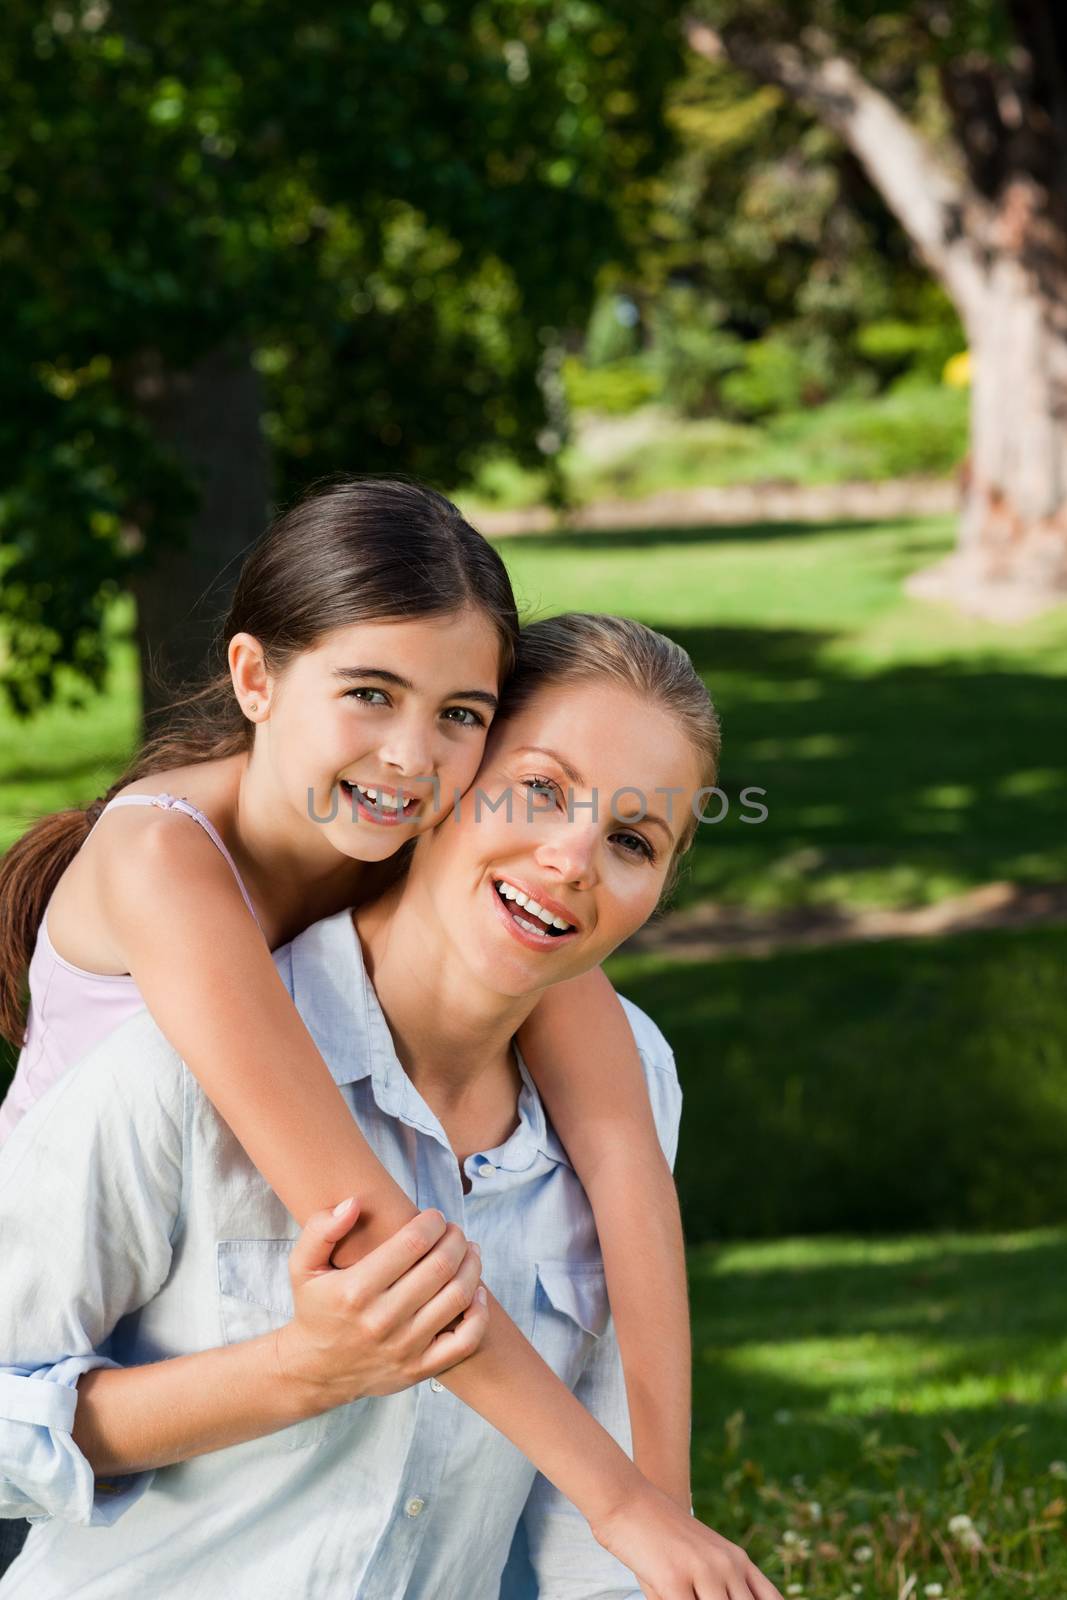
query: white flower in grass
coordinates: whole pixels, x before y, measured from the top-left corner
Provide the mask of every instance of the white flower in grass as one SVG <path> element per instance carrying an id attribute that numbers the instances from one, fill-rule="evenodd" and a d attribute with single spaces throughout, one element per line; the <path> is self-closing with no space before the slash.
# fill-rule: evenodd
<path id="1" fill-rule="evenodd" d="M 1048 1471 L 1051 1476 L 1058 1478 L 1067 1478 L 1067 1463 L 1060 1460 L 1055 1460 L 1049 1464 Z"/>
<path id="2" fill-rule="evenodd" d="M 808 1512 L 810 1517 L 813 1522 L 817 1523 L 822 1520 L 822 1507 L 819 1502 L 813 1501 L 809 1503 Z"/>
<path id="3" fill-rule="evenodd" d="M 924 1586 L 923 1593 L 931 1600 L 938 1600 L 944 1593 L 942 1585 L 937 1582 L 933 1582 Z"/>
<path id="4" fill-rule="evenodd" d="M 857 1563 L 864 1564 L 870 1562 L 873 1558 L 874 1553 L 871 1546 L 865 1544 L 859 1546 L 852 1552 L 853 1558 Z"/>
<path id="5" fill-rule="evenodd" d="M 974 1551 L 982 1548 L 982 1538 L 970 1516 L 962 1512 L 953 1516 L 948 1522 L 948 1531 L 965 1550 Z"/>
<path id="6" fill-rule="evenodd" d="M 794 1529 L 788 1529 L 783 1533 L 782 1540 L 783 1544 L 790 1546 L 800 1543 L 800 1536 Z"/>
<path id="7" fill-rule="evenodd" d="M 788 1584 L 785 1592 L 787 1596 L 799 1597 L 803 1598 L 803 1585 L 799 1583 Z"/>

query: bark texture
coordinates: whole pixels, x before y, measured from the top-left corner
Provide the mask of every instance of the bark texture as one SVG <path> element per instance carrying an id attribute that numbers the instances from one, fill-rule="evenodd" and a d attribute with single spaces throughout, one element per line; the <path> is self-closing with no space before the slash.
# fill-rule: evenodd
<path id="1" fill-rule="evenodd" d="M 958 547 L 949 559 L 909 580 L 908 590 L 1001 621 L 1021 620 L 1067 597 L 1067 18 L 1035 0 L 1016 0 L 1009 7 L 1019 46 L 1006 64 L 970 55 L 941 67 L 941 87 L 954 135 L 946 148 L 936 147 L 822 32 L 808 28 L 794 40 L 775 40 L 739 25 L 716 30 L 695 18 L 686 25 L 690 47 L 711 58 L 719 57 L 781 88 L 835 130 L 856 156 L 920 255 L 954 301 L 968 337 L 972 370 L 971 452 L 963 474 Z"/>
<path id="2" fill-rule="evenodd" d="M 200 498 L 181 544 L 161 548 L 151 568 L 135 580 L 145 725 L 172 699 L 177 688 L 201 675 L 215 630 L 225 614 L 243 555 L 264 529 L 268 508 L 268 463 L 260 426 L 261 388 L 247 349 L 214 351 L 189 370 L 172 371 L 151 355 L 144 356 L 128 380 L 136 404 L 158 439 L 176 453 L 192 477 Z"/>

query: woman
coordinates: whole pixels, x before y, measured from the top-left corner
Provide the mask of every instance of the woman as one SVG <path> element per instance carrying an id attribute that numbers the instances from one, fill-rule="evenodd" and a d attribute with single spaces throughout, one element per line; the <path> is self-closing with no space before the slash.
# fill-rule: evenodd
<path id="1" fill-rule="evenodd" d="M 632 1573 L 657 1600 L 777 1595 L 745 1558 L 650 1487 L 604 1434 L 603 1500 L 585 1509 L 596 1538 L 508 1443 L 449 1395 L 425 1384 L 386 1399 L 362 1398 L 294 1302 L 307 1299 L 301 1261 L 289 1294 L 290 1219 L 143 1014 L 56 1085 L 13 1135 L 0 1160 L 0 1243 L 23 1314 L 1 1308 L 0 1469 L 9 1516 L 38 1508 L 66 1518 L 37 1529 L 0 1590 L 4 1596 L 108 1595 L 186 1592 L 224 1580 L 227 1595 L 496 1596 L 511 1538 L 522 1521 L 542 1595 L 636 1596 Z M 483 1279 L 550 1364 L 612 1433 L 625 1438 L 625 1402 L 591 1213 L 511 1042 L 543 990 L 595 966 L 650 916 L 697 826 L 693 798 L 711 779 L 715 714 L 684 653 L 647 630 L 612 619 L 563 618 L 528 629 L 506 716 L 494 729 L 473 801 L 418 843 L 406 881 L 357 915 L 329 917 L 274 954 L 281 974 L 376 1154 L 418 1203 L 436 1205 L 482 1247 Z M 663 1145 L 673 1151 L 678 1099 L 669 1052 L 654 1027 L 631 1009 Z M 521 915 L 525 894 L 569 924 L 547 940 Z M 115 1520 L 107 1536 L 77 1524 Z"/>

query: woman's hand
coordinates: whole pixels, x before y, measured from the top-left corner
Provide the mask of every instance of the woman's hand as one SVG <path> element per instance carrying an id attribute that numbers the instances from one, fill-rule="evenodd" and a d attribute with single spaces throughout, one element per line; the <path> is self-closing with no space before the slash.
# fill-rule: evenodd
<path id="1" fill-rule="evenodd" d="M 477 1246 L 469 1246 L 461 1230 L 435 1210 L 422 1211 L 384 1243 L 349 1268 L 331 1266 L 333 1246 L 353 1227 L 360 1206 L 351 1198 L 331 1211 L 311 1216 L 292 1250 L 289 1266 L 294 1305 L 294 1319 L 276 1332 L 276 1354 L 282 1379 L 303 1398 L 308 1416 L 365 1396 L 390 1394 L 449 1369 L 478 1349 L 488 1325 L 488 1301 L 479 1283 L 481 1264 Z"/>
<path id="2" fill-rule="evenodd" d="M 636 1499 L 623 1506 L 592 1531 L 600 1543 L 635 1573 L 648 1600 L 743 1600 L 783 1600 L 779 1590 L 751 1562 L 744 1551 L 687 1514 L 650 1483 L 639 1489 Z"/>

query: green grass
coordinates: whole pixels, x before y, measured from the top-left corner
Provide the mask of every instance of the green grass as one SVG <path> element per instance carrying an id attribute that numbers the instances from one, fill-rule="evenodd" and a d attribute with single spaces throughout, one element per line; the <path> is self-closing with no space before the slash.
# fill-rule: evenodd
<path id="1" fill-rule="evenodd" d="M 1067 1443 L 1067 1231 L 1062 1230 L 916 1238 L 787 1240 L 694 1249 L 690 1258 L 694 1354 L 694 1489 L 697 1514 L 745 1545 L 784 1590 L 793 1583 L 808 1600 L 924 1594 L 925 1585 L 940 1583 L 946 1596 L 985 1600 L 1025 1594 L 1058 1600 L 1067 1592 L 1067 1544 L 1063 1537 Z M 985 1548 L 971 1552 L 967 1530 L 949 1531 L 952 1517 L 970 1516 Z"/>
<path id="2" fill-rule="evenodd" d="M 1001 628 L 903 597 L 902 579 L 950 550 L 954 531 L 946 518 L 885 523 L 636 531 L 524 537 L 499 542 L 522 602 L 533 616 L 573 607 L 635 614 L 683 643 L 704 675 L 724 721 L 722 785 L 732 805 L 721 823 L 703 826 L 679 895 L 681 904 L 705 897 L 769 908 L 833 902 L 856 906 L 924 904 L 992 879 L 1037 882 L 1067 878 L 1067 766 L 1061 756 L 1067 745 L 1067 606 L 1018 629 Z M 760 825 L 742 822 L 741 790 L 762 787 L 770 817 Z"/>
<path id="3" fill-rule="evenodd" d="M 137 737 L 139 710 L 139 666 L 132 636 L 133 605 L 126 599 L 115 606 L 111 616 L 112 645 L 109 660 L 109 680 L 103 693 L 98 695 L 66 678 L 60 685 L 59 703 L 29 719 L 16 719 L 0 698 L 0 853 L 39 815 L 77 805 L 85 806 L 111 785 L 131 752 Z M 79 709 L 74 697 L 82 701 L 85 709 Z"/>
<path id="4" fill-rule="evenodd" d="M 937 519 L 891 523 L 637 531 L 513 539 L 499 543 L 528 615 L 574 607 L 631 613 L 668 632 L 688 648 L 711 689 L 725 724 L 722 785 L 732 803 L 721 823 L 704 825 L 679 890 L 679 904 L 705 897 L 769 908 L 835 902 L 853 906 L 923 904 L 994 878 L 1037 883 L 1067 878 L 1067 787 L 1066 606 L 1021 629 L 1003 629 L 903 598 L 901 580 L 951 547 L 951 524 Z M 0 711 L 0 849 L 40 812 L 92 799 L 118 772 L 135 730 L 135 664 L 131 645 L 116 640 L 112 684 L 84 713 L 58 707 L 24 725 Z M 741 790 L 765 788 L 769 818 L 760 825 L 742 822 Z"/>
<path id="5" fill-rule="evenodd" d="M 940 1228 L 1032 1227 L 1067 1220 L 1067 928 L 1046 927 L 783 953 L 766 959 L 700 963 L 621 955 L 607 968 L 617 988 L 654 1017 L 675 1050 L 685 1103 L 676 1173 L 689 1242 L 810 1232 Z"/>

